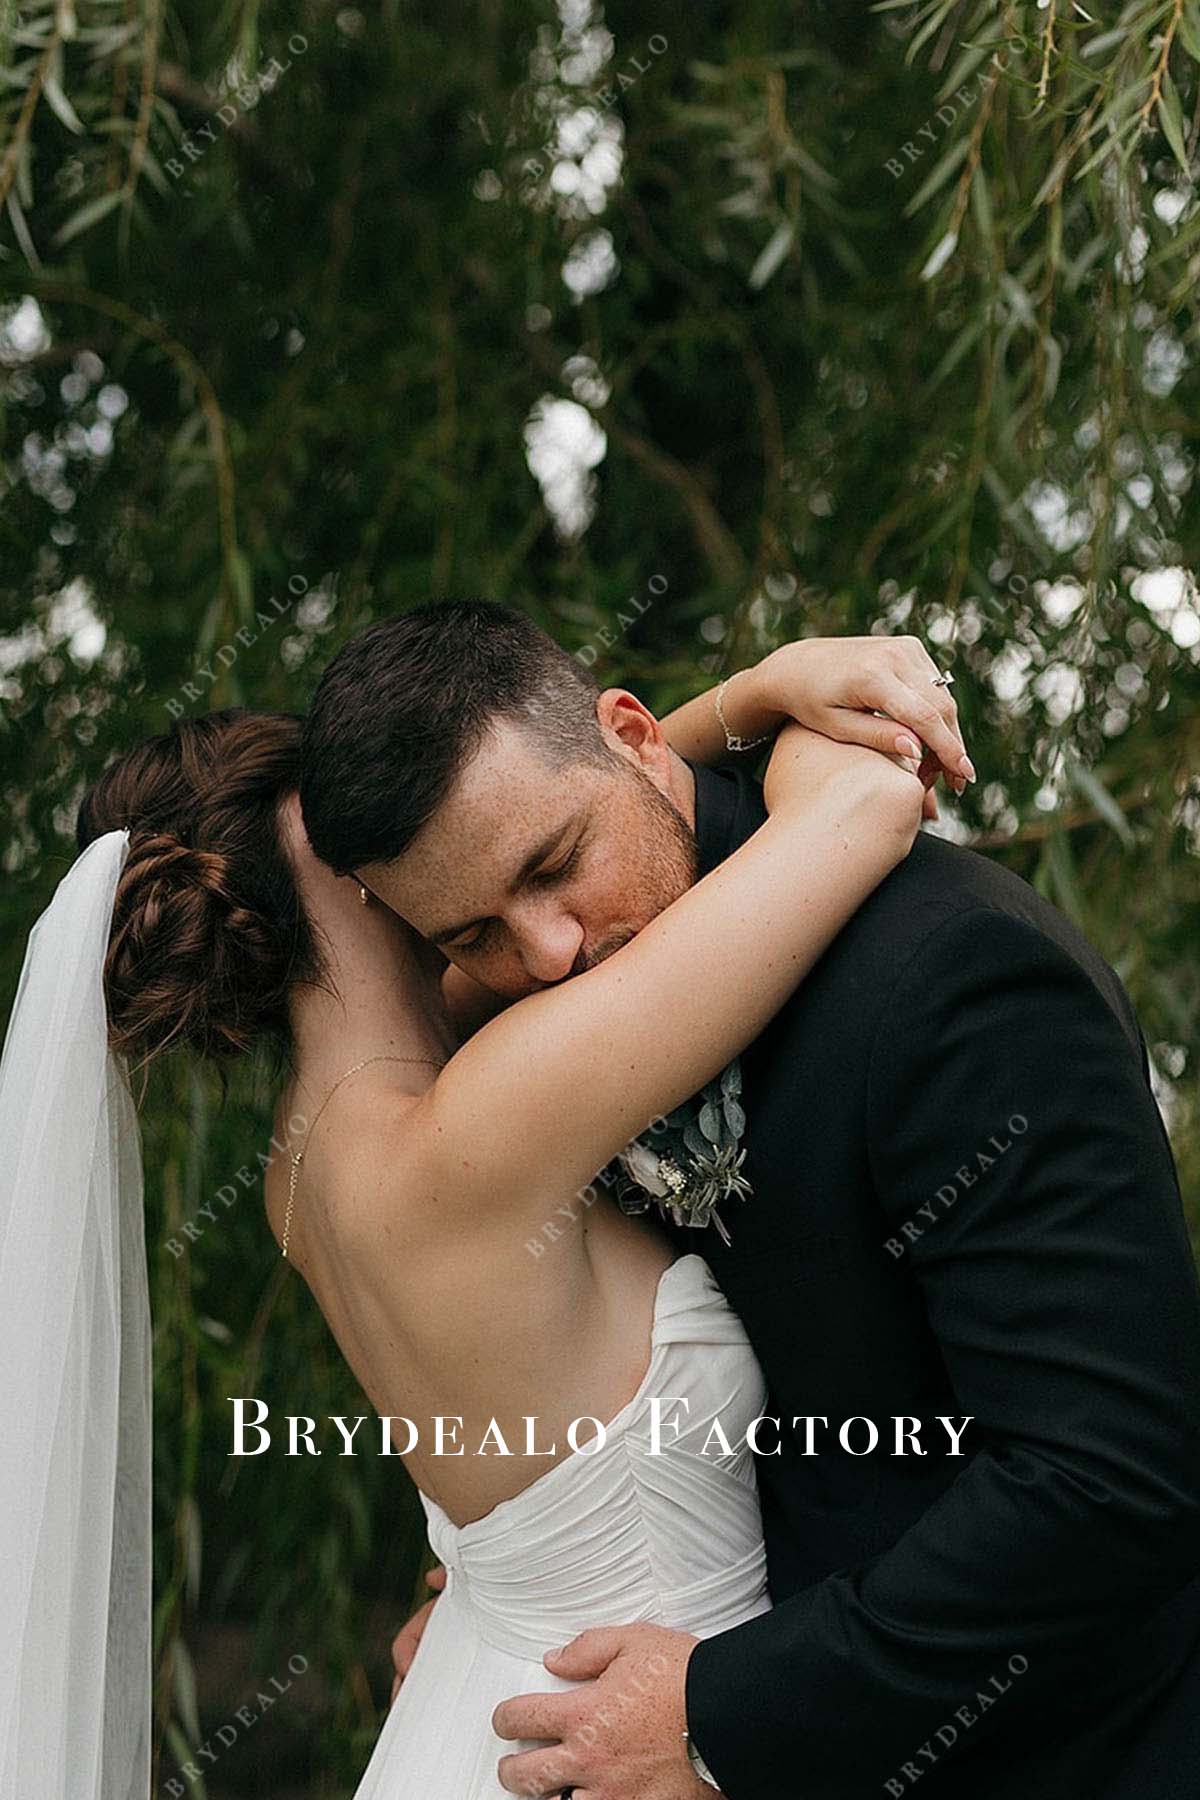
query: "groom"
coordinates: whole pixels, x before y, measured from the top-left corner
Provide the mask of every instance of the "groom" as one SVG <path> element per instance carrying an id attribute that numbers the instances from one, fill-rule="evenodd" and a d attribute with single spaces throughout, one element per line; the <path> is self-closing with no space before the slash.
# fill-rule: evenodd
<path id="1" fill-rule="evenodd" d="M 831 1422 L 811 1461 L 800 1432 L 757 1460 L 774 1610 L 704 1642 L 644 1624 L 587 1632 L 546 1664 L 585 1688 L 506 1701 L 493 1720 L 500 1736 L 549 1744 L 500 1762 L 505 1791 L 540 1795 L 572 1782 L 580 1800 L 695 1800 L 717 1787 L 732 1800 L 829 1800 L 919 1792 L 927 1800 L 1158 1800 L 1200 1792 L 1200 1301 L 1170 1149 L 1149 1086 L 1145 1047 L 1122 984 L 1068 922 L 1009 872 L 924 834 L 742 1059 L 751 1198 L 735 1212 L 729 1248 L 708 1231 L 702 1249 L 747 1330 L 770 1385 L 770 1414 Z M 702 877 L 763 821 L 761 789 L 744 769 L 709 771 L 670 754 L 651 720 L 632 750 L 603 721 L 613 717 L 585 671 L 520 614 L 478 602 L 425 607 L 366 631 L 343 649 L 321 680 L 306 730 L 301 803 L 314 849 L 335 869 L 358 876 L 481 985 L 509 998 L 576 974 L 632 936 L 670 901 L 680 831 L 693 838 Z M 843 1419 L 971 1417 L 970 1457 L 854 1455 L 835 1440 Z M 529 878 L 568 824 L 587 846 L 577 868 L 551 885 Z M 643 764 L 646 801 L 632 810 L 619 758 Z"/>

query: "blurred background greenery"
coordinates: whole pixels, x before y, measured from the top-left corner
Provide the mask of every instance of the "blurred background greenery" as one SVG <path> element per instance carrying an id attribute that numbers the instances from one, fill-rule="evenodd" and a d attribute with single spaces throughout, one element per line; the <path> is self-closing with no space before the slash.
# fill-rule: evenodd
<path id="1" fill-rule="evenodd" d="M 431 597 L 473 593 L 524 607 L 596 670 L 664 709 L 785 638 L 816 632 L 918 632 L 949 667 L 981 779 L 940 827 L 1018 869 L 1080 922 L 1134 992 L 1195 1225 L 1198 1180 L 1200 738 L 1197 279 L 1200 2 L 838 4 L 468 0 L 440 8 L 311 0 L 0 0 L 0 850 L 4 869 L 0 995 L 10 1001 L 29 926 L 69 863 L 77 798 L 111 752 L 213 703 L 302 710 L 330 653 L 362 624 Z M 271 1071 L 246 1067 L 228 1085 L 182 1059 L 151 1073 L 143 1108 L 156 1333 L 157 1793 L 341 1797 L 354 1789 L 388 1693 L 388 1635 L 412 1601 L 423 1545 L 400 1465 L 375 1458 L 229 1462 L 229 1394 L 262 1394 L 276 1411 L 366 1411 L 302 1285 L 287 1276 L 239 1170 L 268 1148 Z M 202 1780 L 177 1770 L 222 1725 Z"/>

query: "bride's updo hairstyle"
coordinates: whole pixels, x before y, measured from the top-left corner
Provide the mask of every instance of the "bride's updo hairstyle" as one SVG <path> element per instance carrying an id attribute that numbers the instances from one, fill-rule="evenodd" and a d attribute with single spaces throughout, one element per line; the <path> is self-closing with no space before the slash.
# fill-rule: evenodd
<path id="1" fill-rule="evenodd" d="M 117 888 L 104 981 L 112 1048 L 139 1063 L 170 1045 L 185 1044 L 218 1059 L 246 1051 L 265 1035 L 285 1044 L 288 1036 L 287 995 L 295 982 L 315 980 L 320 960 L 280 838 L 277 813 L 280 801 L 298 785 L 301 722 L 296 716 L 231 709 L 176 722 L 170 730 L 139 745 L 108 767 L 82 801 L 77 826 L 79 848 L 112 829 L 129 828 L 130 851 Z"/>

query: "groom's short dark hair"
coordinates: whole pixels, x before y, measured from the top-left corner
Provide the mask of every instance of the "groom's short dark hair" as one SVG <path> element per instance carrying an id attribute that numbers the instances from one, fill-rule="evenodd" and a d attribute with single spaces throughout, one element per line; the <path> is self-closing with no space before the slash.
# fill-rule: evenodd
<path id="1" fill-rule="evenodd" d="M 523 613 L 484 600 L 430 603 L 363 631 L 344 646 L 323 674 L 305 725 L 302 744 L 300 795 L 306 831 L 317 855 L 339 873 L 399 857 L 439 806 L 493 721 L 504 718 L 524 725 L 551 765 L 604 760 L 610 755 L 596 717 L 597 685 L 588 670 Z"/>

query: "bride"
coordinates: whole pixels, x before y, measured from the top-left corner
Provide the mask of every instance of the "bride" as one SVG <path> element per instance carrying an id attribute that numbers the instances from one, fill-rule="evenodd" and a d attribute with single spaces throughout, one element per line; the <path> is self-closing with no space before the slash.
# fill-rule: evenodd
<path id="1" fill-rule="evenodd" d="M 503 1745 L 490 1728 L 496 1704 L 521 1691 L 563 1689 L 541 1657 L 589 1625 L 647 1619 L 701 1637 L 769 1606 L 752 1460 L 742 1440 L 766 1393 L 744 1333 L 699 1253 L 678 1257 L 658 1227 L 594 1197 L 593 1176 L 652 1122 L 693 1096 L 757 1035 L 867 895 L 907 853 L 932 795 L 911 765 L 863 747 L 909 750 L 908 733 L 862 709 L 863 666 L 895 665 L 895 643 L 857 639 L 853 659 L 823 658 L 816 640 L 810 656 L 789 661 L 785 704 L 760 714 L 747 676 L 737 723 L 748 736 L 792 718 L 837 722 L 841 744 L 797 722 L 780 731 L 765 778 L 769 819 L 748 842 L 599 965 L 522 1000 L 464 1036 L 442 956 L 361 889 L 315 860 L 298 817 L 299 720 L 236 710 L 182 722 L 111 764 L 83 801 L 79 859 L 34 932 L 0 1070 L 0 1133 L 13 1175 L 0 1210 L 0 1344 L 35 1371 L 0 1489 L 4 1584 L 0 1612 L 0 1790 L 34 1800 L 144 1795 L 148 1773 L 148 1333 L 137 1148 L 123 1069 L 175 1044 L 222 1056 L 275 1037 L 288 1054 L 274 1134 L 290 1146 L 265 1177 L 265 1212 L 275 1240 L 306 1282 L 375 1411 L 424 1424 L 406 1460 L 448 1581 L 358 1790 L 359 1799 L 495 1800 Z M 652 728 L 698 761 L 723 755 L 728 728 L 708 695 Z M 431 1420 L 459 1419 L 458 1445 L 477 1444 L 493 1419 L 511 1455 L 435 1454 Z M 646 1456 L 652 1401 L 665 1396 L 680 1424 L 662 1457 Z M 687 1772 L 683 1707 L 654 1755 Z M 737 1454 L 698 1455 L 716 1417 Z M 571 1769 L 553 1769 L 554 1792 L 571 1792 Z"/>

